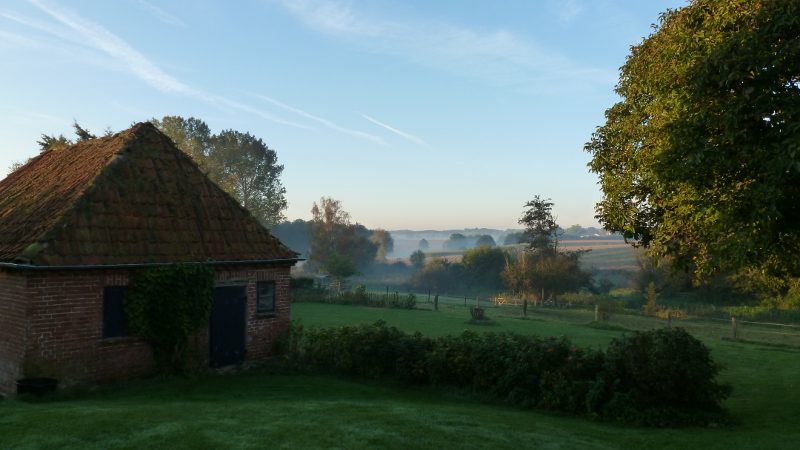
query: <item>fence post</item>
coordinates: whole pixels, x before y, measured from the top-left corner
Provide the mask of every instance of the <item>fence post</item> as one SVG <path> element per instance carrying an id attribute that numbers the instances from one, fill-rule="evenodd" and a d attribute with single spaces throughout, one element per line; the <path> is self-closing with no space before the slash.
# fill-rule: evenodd
<path id="1" fill-rule="evenodd" d="M 599 305 L 597 304 L 595 304 L 594 313 L 594 321 L 597 322 L 599 318 Z"/>
<path id="2" fill-rule="evenodd" d="M 438 311 L 438 300 L 439 296 L 438 292 L 437 292 L 434 297 L 433 306 L 434 304 L 434 310 L 437 311 Z"/>
<path id="3" fill-rule="evenodd" d="M 467 304 L 467 298 L 465 295 L 464 300 L 464 305 L 466 308 Z"/>
<path id="4" fill-rule="evenodd" d="M 432 290 L 428 289 L 428 295 L 427 302 L 430 303 L 431 301 L 431 291 Z"/>
<path id="5" fill-rule="evenodd" d="M 672 328 L 672 317 L 671 312 L 669 309 L 667 312 L 667 328 L 670 329 Z"/>
<path id="6" fill-rule="evenodd" d="M 738 335 L 737 322 L 735 316 L 731 316 L 732 332 L 732 336 L 734 340 L 738 339 Z"/>

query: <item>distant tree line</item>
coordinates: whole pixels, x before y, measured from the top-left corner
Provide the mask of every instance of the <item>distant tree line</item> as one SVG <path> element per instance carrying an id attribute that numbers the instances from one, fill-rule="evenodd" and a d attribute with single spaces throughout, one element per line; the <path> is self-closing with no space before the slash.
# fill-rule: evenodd
<path id="1" fill-rule="evenodd" d="M 476 247 L 485 246 L 494 247 L 496 243 L 493 237 L 487 234 L 479 235 L 466 235 L 459 233 L 454 233 L 449 236 L 449 238 L 444 244 L 444 250 L 463 250 Z"/>

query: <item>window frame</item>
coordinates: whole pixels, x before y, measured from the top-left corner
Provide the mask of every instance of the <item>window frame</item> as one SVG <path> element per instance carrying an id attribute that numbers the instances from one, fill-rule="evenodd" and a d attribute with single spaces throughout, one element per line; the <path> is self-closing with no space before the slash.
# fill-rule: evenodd
<path id="1" fill-rule="evenodd" d="M 277 286 L 275 280 L 256 281 L 256 315 L 275 315 L 277 296 Z M 271 297 L 271 307 L 269 309 L 262 307 L 262 286 L 272 286 Z"/>

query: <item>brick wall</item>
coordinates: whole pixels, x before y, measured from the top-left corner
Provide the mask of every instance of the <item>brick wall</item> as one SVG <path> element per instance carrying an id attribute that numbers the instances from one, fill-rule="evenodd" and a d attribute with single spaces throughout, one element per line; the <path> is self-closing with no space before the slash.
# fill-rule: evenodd
<path id="1" fill-rule="evenodd" d="M 242 281 L 246 283 L 247 301 L 247 322 L 246 355 L 247 361 L 254 361 L 262 359 L 270 355 L 275 341 L 288 331 L 290 323 L 289 280 L 290 274 L 290 267 L 257 268 L 239 267 L 223 267 L 216 269 L 215 282 L 231 282 Z M 257 307 L 256 285 L 257 281 L 274 281 L 276 289 L 275 308 L 274 314 L 257 314 Z"/>
<path id="2" fill-rule="evenodd" d="M 15 382 L 19 378 L 24 356 L 26 329 L 26 306 L 25 297 L 26 281 L 24 276 L 16 272 L 7 271 L 0 269 L 0 396 L 9 395 L 16 391 Z"/>
<path id="3" fill-rule="evenodd" d="M 51 376 L 58 378 L 63 386 L 122 379 L 151 374 L 153 367 L 152 353 L 148 344 L 141 339 L 130 337 L 106 339 L 102 338 L 103 326 L 103 288 L 107 286 L 123 286 L 128 284 L 129 272 L 124 270 L 72 270 L 68 271 L 29 271 L 27 289 L 29 301 L 29 319 L 27 352 L 35 359 L 41 361 L 45 372 L 52 372 Z"/>
<path id="4" fill-rule="evenodd" d="M 129 283 L 130 271 L 119 270 L 92 270 L 0 272 L 0 393 L 13 388 L 13 381 L 22 376 L 52 376 L 58 378 L 63 386 L 125 379 L 150 374 L 154 368 L 152 352 L 147 342 L 134 337 L 126 337 L 106 339 L 102 338 L 103 288 L 107 286 L 125 286 Z M 269 355 L 276 338 L 288 330 L 290 321 L 289 286 L 289 267 L 247 266 L 216 267 L 215 278 L 217 282 L 240 282 L 246 285 L 247 297 L 247 361 L 261 359 Z M 256 281 L 271 280 L 276 282 L 275 314 L 261 315 L 256 313 Z M 41 373 L 21 373 L 18 368 L 22 357 L 22 348 L 26 348 L 28 359 L 38 361 Z M 204 329 L 194 340 L 201 358 L 208 359 L 208 330 Z M 25 309 L 27 297 L 27 316 Z"/>

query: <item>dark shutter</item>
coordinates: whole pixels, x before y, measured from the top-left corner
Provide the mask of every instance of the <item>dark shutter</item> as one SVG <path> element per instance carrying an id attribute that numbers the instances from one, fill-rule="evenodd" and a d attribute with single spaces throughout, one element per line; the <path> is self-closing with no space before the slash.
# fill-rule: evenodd
<path id="1" fill-rule="evenodd" d="M 127 320 L 124 309 L 124 286 L 104 287 L 103 308 L 103 338 L 127 336 L 129 335 Z"/>

